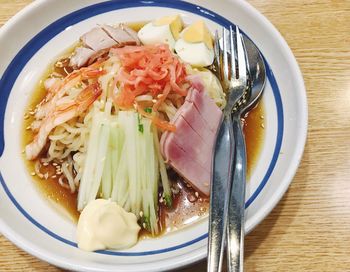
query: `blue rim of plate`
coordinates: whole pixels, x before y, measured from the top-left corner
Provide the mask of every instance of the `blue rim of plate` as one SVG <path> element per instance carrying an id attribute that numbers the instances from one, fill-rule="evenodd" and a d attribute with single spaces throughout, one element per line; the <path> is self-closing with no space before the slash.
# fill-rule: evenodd
<path id="1" fill-rule="evenodd" d="M 0 157 L 4 149 L 4 119 L 8 99 L 13 86 L 22 70 L 35 53 L 49 41 L 68 27 L 89 18 L 97 15 L 115 10 L 140 7 L 160 7 L 173 8 L 190 12 L 206 18 L 222 26 L 227 27 L 234 24 L 220 15 L 200 6 L 186 2 L 177 0 L 176 1 L 170 0 L 145 1 L 139 0 L 135 1 L 119 0 L 108 1 L 88 6 L 73 12 L 60 18 L 42 30 L 35 36 L 18 52 L 5 71 L 0 81 Z M 281 147 L 283 136 L 284 125 L 283 106 L 278 85 L 271 69 L 265 58 L 264 59 L 267 76 L 273 91 L 277 112 L 277 137 L 272 159 L 264 176 L 258 187 L 245 204 L 245 208 L 248 208 L 258 196 L 266 184 L 273 171 L 278 159 Z M 104 250 L 95 251 L 101 254 L 121 256 L 142 256 L 160 254 L 186 247 L 196 243 L 208 237 L 208 232 L 198 237 L 187 242 L 174 246 L 157 250 L 138 252 L 120 252 Z M 14 197 L 5 182 L 0 171 L 0 181 L 5 192 L 18 210 L 33 224 L 47 234 L 56 239 L 66 244 L 77 247 L 76 243 L 66 239 L 54 233 L 42 225 L 27 213 Z"/>

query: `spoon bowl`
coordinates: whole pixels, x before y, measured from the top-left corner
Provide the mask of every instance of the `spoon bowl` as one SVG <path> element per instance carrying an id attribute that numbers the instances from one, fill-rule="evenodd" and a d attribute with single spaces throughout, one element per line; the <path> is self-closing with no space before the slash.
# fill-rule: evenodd
<path id="1" fill-rule="evenodd" d="M 254 107 L 260 99 L 264 89 L 266 81 L 266 70 L 263 58 L 259 50 L 256 46 L 247 36 L 243 35 L 243 38 L 247 55 L 248 63 L 248 70 L 250 74 L 251 87 L 248 94 L 248 100 L 242 106 L 240 110 L 240 116 L 246 113 Z"/>

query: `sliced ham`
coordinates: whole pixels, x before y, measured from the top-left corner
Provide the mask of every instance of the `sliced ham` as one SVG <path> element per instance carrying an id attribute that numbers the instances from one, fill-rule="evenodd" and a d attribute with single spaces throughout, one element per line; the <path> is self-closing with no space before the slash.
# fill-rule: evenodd
<path id="1" fill-rule="evenodd" d="M 187 122 L 181 114 L 175 122 L 176 127 L 176 131 L 172 133 L 169 133 L 167 137 L 167 141 L 173 142 L 180 147 L 185 151 L 193 155 L 197 162 L 199 164 L 208 170 L 211 166 L 211 159 L 210 161 L 211 154 L 211 150 L 202 147 L 207 145 L 200 136 Z"/>
<path id="2" fill-rule="evenodd" d="M 218 124 L 220 122 L 222 113 L 213 100 L 206 95 L 202 94 L 206 92 L 200 92 L 196 89 L 192 89 L 194 90 L 186 97 L 186 101 L 193 104 L 196 108 L 206 123 L 209 129 L 214 133 L 216 133 Z M 211 103 L 207 102 L 209 101 L 213 103 Z"/>
<path id="3" fill-rule="evenodd" d="M 193 84 L 194 88 L 189 91 L 184 104 L 179 109 L 174 117 L 170 122 L 176 126 L 176 132 L 164 132 L 161 138 L 161 147 L 162 153 L 168 163 L 190 184 L 199 192 L 208 196 L 210 187 L 212 157 L 213 147 L 215 143 L 216 132 L 221 121 L 222 113 L 215 103 L 206 93 L 202 84 Z"/>
<path id="4" fill-rule="evenodd" d="M 121 47 L 127 45 L 139 45 L 140 42 L 135 31 L 124 25 L 120 24 L 119 26 L 115 27 L 107 25 L 98 26 L 81 36 L 82 46 L 76 48 L 70 60 L 70 66 L 74 68 L 79 68 L 88 64 L 90 64 L 97 59 L 98 55 L 99 56 L 109 52 L 107 51 L 112 47 Z"/>
<path id="5" fill-rule="evenodd" d="M 175 143 L 171 143 L 173 144 L 168 144 L 164 146 L 164 150 L 165 156 L 172 157 L 172 162 L 177 162 L 171 165 L 179 174 L 183 175 L 186 180 L 197 190 L 205 195 L 209 195 L 210 183 L 210 176 L 211 178 L 210 170 L 203 167 L 197 163 L 193 154 L 186 152 Z M 195 184 L 190 181 L 200 181 Z"/>
<path id="6" fill-rule="evenodd" d="M 202 117 L 200 113 L 193 103 L 189 102 L 190 103 L 186 102 L 182 105 L 181 111 L 177 111 L 178 114 L 182 116 L 191 127 L 199 136 L 205 143 L 210 144 L 211 144 L 211 140 L 214 136 L 215 138 L 215 133 L 210 129 L 208 129 L 208 125 L 206 120 Z"/>

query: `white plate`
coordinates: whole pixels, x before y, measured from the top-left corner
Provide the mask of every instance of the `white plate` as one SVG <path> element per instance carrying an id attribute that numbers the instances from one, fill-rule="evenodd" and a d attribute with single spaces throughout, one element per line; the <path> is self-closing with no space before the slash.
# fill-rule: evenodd
<path id="1" fill-rule="evenodd" d="M 0 197 L 1 201 L 0 220 L 0 230 L 8 239 L 34 256 L 61 267 L 82 271 L 157 271 L 176 268 L 200 260 L 206 256 L 207 229 L 207 219 L 186 228 L 159 238 L 142 241 L 132 248 L 124 251 L 104 251 L 89 253 L 80 250 L 76 247 L 75 226 L 50 206 L 42 195 L 34 186 L 21 158 L 20 131 L 25 106 L 35 85 L 48 64 L 59 54 L 77 40 L 79 36 L 97 24 L 148 20 L 168 14 L 180 13 L 188 23 L 198 18 L 203 18 L 212 30 L 231 22 L 238 25 L 256 44 L 266 59 L 268 81 L 263 98 L 265 107 L 266 123 L 266 133 L 261 154 L 251 178 L 247 185 L 246 220 L 245 231 L 249 232 L 272 210 L 287 189 L 296 171 L 303 153 L 307 129 L 307 103 L 302 77 L 297 64 L 286 43 L 274 27 L 259 13 L 244 1 L 194 1 L 186 2 L 166 0 L 156 1 L 119 1 L 103 2 L 90 0 L 72 1 L 36 1 L 14 17 L 1 29 L 0 36 L 1 51 L 0 76 L 0 148 L 3 152 L 0 161 Z"/>

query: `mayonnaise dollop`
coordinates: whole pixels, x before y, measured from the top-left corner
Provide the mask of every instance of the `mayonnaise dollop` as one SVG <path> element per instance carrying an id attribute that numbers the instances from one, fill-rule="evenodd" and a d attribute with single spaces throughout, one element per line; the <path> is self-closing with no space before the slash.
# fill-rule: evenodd
<path id="1" fill-rule="evenodd" d="M 108 248 L 111 249 L 124 249 L 133 246 L 137 241 L 140 227 L 137 223 L 137 217 L 132 213 L 128 213 L 120 206 L 110 200 L 101 199 L 97 199 L 90 202 L 83 210 L 79 218 L 77 229 L 77 235 L 78 247 L 87 251 L 94 251 Z"/>

